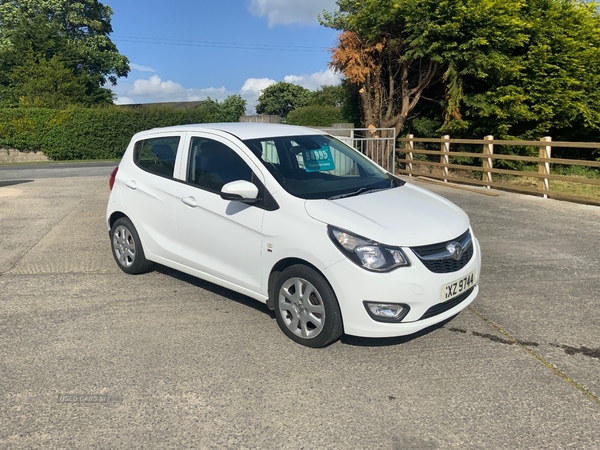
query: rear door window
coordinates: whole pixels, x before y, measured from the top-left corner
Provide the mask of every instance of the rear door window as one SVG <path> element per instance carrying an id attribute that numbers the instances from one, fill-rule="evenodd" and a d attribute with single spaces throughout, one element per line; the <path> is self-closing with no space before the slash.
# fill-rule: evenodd
<path id="1" fill-rule="evenodd" d="M 180 136 L 173 136 L 169 137 L 164 137 L 147 139 L 136 143 L 134 149 L 134 162 L 141 168 L 151 173 L 162 176 L 172 178 L 174 173 L 177 152 L 180 140 Z"/>

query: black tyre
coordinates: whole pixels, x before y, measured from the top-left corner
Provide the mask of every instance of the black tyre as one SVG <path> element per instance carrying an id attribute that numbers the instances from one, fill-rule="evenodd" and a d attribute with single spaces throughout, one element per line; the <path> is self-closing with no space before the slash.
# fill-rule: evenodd
<path id="1" fill-rule="evenodd" d="M 117 264 L 125 273 L 132 274 L 140 274 L 148 271 L 153 264 L 145 258 L 144 251 L 137 231 L 131 221 L 127 217 L 122 217 L 113 224 L 110 234 L 112 253 Z"/>
<path id="2" fill-rule="evenodd" d="M 343 334 L 343 326 L 341 312 L 335 294 L 330 286 L 322 276 L 310 267 L 302 265 L 294 265 L 286 269 L 280 274 L 275 286 L 274 309 L 278 324 L 282 331 L 289 337 L 296 342 L 309 347 L 323 347 L 337 340 Z"/>

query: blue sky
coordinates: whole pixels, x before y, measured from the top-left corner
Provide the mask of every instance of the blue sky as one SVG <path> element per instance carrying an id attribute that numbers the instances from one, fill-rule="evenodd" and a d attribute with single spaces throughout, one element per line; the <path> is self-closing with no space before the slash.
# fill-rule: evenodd
<path id="1" fill-rule="evenodd" d="M 190 101 L 210 98 L 221 100 L 232 94 L 239 94 L 247 100 L 251 112 L 262 89 L 275 82 L 286 81 L 298 84 L 313 90 L 321 85 L 338 84 L 341 78 L 327 68 L 330 57 L 329 49 L 335 46 L 337 32 L 319 25 L 317 17 L 323 10 L 334 11 L 336 0 L 218 0 L 212 1 L 166 0 L 104 0 L 113 9 L 111 38 L 121 53 L 129 58 L 132 71 L 127 78 L 120 79 L 117 86 L 112 88 L 117 96 L 117 103 L 142 103 L 168 101 Z"/>

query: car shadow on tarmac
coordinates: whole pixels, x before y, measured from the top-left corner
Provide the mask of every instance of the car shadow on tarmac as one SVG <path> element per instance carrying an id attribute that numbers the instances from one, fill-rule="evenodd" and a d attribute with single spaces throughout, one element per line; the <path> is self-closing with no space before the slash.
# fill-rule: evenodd
<path id="1" fill-rule="evenodd" d="M 201 279 L 195 277 L 159 264 L 155 264 L 153 269 L 157 272 L 177 279 L 197 287 L 241 304 L 252 308 L 269 316 L 273 319 L 275 319 L 275 313 L 271 310 L 263 303 L 244 295 Z"/>
<path id="2" fill-rule="evenodd" d="M 276 319 L 274 311 L 268 308 L 266 304 L 262 303 L 242 294 L 178 271 L 155 263 L 154 270 L 159 273 L 172 277 L 233 301 L 256 310 L 267 315 L 274 320 Z M 366 347 L 374 347 L 393 346 L 407 343 L 443 327 L 454 319 L 456 315 L 441 322 L 431 326 L 413 334 L 404 336 L 388 338 L 368 338 L 344 335 L 340 338 L 340 342 L 346 345 Z"/>
<path id="3" fill-rule="evenodd" d="M 441 322 L 426 328 L 416 333 L 404 336 L 385 338 L 371 338 L 359 337 L 347 335 L 342 335 L 341 342 L 347 345 L 353 346 L 370 347 L 380 347 L 404 344 L 428 334 L 438 329 L 443 327 L 453 320 L 458 314 L 457 314 Z"/>

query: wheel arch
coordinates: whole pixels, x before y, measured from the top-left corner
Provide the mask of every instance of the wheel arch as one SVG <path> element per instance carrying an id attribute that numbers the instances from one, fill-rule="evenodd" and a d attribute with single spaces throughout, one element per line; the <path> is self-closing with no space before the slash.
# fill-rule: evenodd
<path id="1" fill-rule="evenodd" d="M 152 267 L 153 262 L 145 257 L 144 247 L 137 229 L 129 217 L 124 213 L 120 211 L 115 211 L 109 216 L 108 221 L 110 225 L 109 233 L 112 249 L 112 254 L 119 268 L 128 274 L 133 275 L 141 274 L 146 272 Z M 131 263 L 123 263 L 114 250 L 117 245 L 121 245 L 121 255 L 124 250 L 123 246 L 116 241 L 113 232 L 116 222 L 123 219 L 122 225 L 131 234 L 127 239 L 131 238 L 133 241 L 132 259 Z"/>
<path id="2" fill-rule="evenodd" d="M 108 223 L 109 225 L 109 229 L 113 229 L 112 228 L 115 222 L 121 218 L 125 217 L 131 220 L 127 215 L 120 211 L 115 211 L 110 215 Z"/>
<path id="3" fill-rule="evenodd" d="M 129 220 L 136 229 L 138 236 L 143 247 L 145 248 L 144 243 L 144 238 L 140 234 L 138 224 L 134 222 L 132 218 L 125 213 L 119 210 L 112 212 L 108 219 L 109 229 L 109 237 L 114 224 L 114 223 L 121 218 L 125 218 Z"/>
<path id="4" fill-rule="evenodd" d="M 335 293 L 333 287 L 325 275 L 313 264 L 301 258 L 287 257 L 277 262 L 273 267 L 270 272 L 268 280 L 268 298 L 266 303 L 269 309 L 274 310 L 274 304 L 275 294 L 274 290 L 279 274 L 289 267 L 296 265 L 304 265 L 316 271 L 327 283 Z"/>

